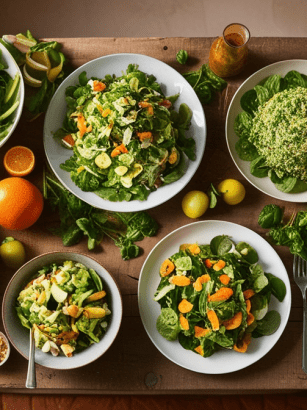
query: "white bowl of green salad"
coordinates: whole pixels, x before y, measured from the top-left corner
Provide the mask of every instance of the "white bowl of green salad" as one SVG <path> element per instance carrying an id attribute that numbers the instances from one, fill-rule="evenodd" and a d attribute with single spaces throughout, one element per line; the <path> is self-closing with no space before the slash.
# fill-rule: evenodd
<path id="1" fill-rule="evenodd" d="M 307 74 L 307 60 L 285 60 L 264 67 L 253 74 L 241 85 L 235 94 L 229 106 L 226 121 L 226 140 L 230 154 L 238 169 L 251 184 L 261 191 L 272 197 L 286 201 L 303 203 L 307 201 L 307 185 L 306 166 L 307 162 L 306 139 L 306 124 Z"/>
<path id="2" fill-rule="evenodd" d="M 8 285 L 3 299 L 2 310 L 3 321 L 7 336 L 19 353 L 28 359 L 29 347 L 29 332 L 33 332 L 35 343 L 35 362 L 40 365 L 56 369 L 72 369 L 86 365 L 97 359 L 105 353 L 114 341 L 120 327 L 122 316 L 122 304 L 121 295 L 116 283 L 111 275 L 95 260 L 85 255 L 71 252 L 51 252 L 39 256 L 29 261 L 18 270 L 12 278 Z"/>
<path id="3" fill-rule="evenodd" d="M 21 117 L 23 107 L 25 90 L 24 83 L 20 69 L 14 59 L 6 48 L 0 43 L 0 148 L 8 140 L 14 131 Z"/>
<path id="4" fill-rule="evenodd" d="M 177 194 L 187 185 L 199 166 L 204 152 L 206 139 L 206 121 L 202 106 L 195 92 L 183 76 L 166 63 L 145 55 L 124 53 L 101 57 L 85 64 L 77 69 L 60 85 L 53 98 L 46 114 L 44 129 L 44 145 L 47 158 L 51 167 L 64 186 L 76 196 L 95 207 L 115 211 L 138 211 L 152 208 L 165 202 Z"/>

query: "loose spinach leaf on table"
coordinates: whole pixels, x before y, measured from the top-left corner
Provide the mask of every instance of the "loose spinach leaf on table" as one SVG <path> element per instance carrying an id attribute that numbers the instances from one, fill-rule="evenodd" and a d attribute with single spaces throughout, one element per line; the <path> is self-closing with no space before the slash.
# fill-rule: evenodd
<path id="1" fill-rule="evenodd" d="M 76 197 L 66 189 L 62 185 L 51 172 L 47 171 L 44 176 L 44 196 L 50 205 L 52 209 L 57 210 L 59 214 L 60 224 L 59 229 L 53 229 L 53 232 L 61 236 L 64 246 L 71 246 L 80 242 L 84 236 L 87 237 L 89 250 L 93 250 L 100 243 L 104 236 L 111 238 L 119 249 L 122 257 L 125 260 L 137 257 L 140 252 L 140 247 L 134 243 L 140 241 L 146 237 L 150 237 L 156 235 L 158 228 L 157 222 L 146 212 L 133 212 L 129 213 L 111 212 L 95 208 Z"/>
<path id="2" fill-rule="evenodd" d="M 198 70 L 189 72 L 183 74 L 183 76 L 189 83 L 195 91 L 202 104 L 207 104 L 212 101 L 217 91 L 221 91 L 227 86 L 227 82 L 223 79 L 219 77 L 210 69 L 208 64 L 203 64 Z"/>

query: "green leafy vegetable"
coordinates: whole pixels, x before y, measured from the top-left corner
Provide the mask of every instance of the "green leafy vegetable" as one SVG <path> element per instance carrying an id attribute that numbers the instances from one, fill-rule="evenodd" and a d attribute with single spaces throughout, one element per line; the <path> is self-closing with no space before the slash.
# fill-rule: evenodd
<path id="1" fill-rule="evenodd" d="M 179 330 L 180 332 L 179 321 L 178 316 L 174 310 L 170 308 L 163 308 L 157 320 L 156 326 L 159 333 L 165 338 L 170 341 L 176 340 L 178 336 Z"/>
<path id="2" fill-rule="evenodd" d="M 260 213 L 258 219 L 258 224 L 264 228 L 269 229 L 267 235 L 272 243 L 275 245 L 287 246 L 292 254 L 300 256 L 307 261 L 307 234 L 306 230 L 307 222 L 307 211 L 300 211 L 295 214 L 292 214 L 290 218 L 287 222 L 283 220 L 284 208 L 271 204 L 264 207 Z M 280 291 L 276 289 L 273 291 L 278 295 Z"/>
<path id="3" fill-rule="evenodd" d="M 263 228 L 268 229 L 276 226 L 280 224 L 282 220 L 283 214 L 283 209 L 280 207 L 274 204 L 269 204 L 264 207 L 260 213 L 258 219 L 258 224 Z"/>
<path id="4" fill-rule="evenodd" d="M 178 51 L 176 55 L 176 59 L 180 64 L 184 64 L 186 63 L 188 58 L 188 54 L 186 50 L 182 50 L 182 49 Z"/>
<path id="5" fill-rule="evenodd" d="M 0 48 L 0 141 L 7 136 L 14 122 L 15 112 L 19 105 L 18 90 L 19 92 L 20 77 L 18 73 L 16 73 L 15 77 L 12 79 L 6 70 L 7 68 L 6 63 L 2 61 L 2 52 Z"/>
<path id="6" fill-rule="evenodd" d="M 268 312 L 271 295 L 277 298 L 280 302 L 285 298 L 286 288 L 282 280 L 269 273 L 265 273 L 262 266 L 258 263 L 258 255 L 255 249 L 247 243 L 242 241 L 236 244 L 226 235 L 219 235 L 211 239 L 210 244 L 198 245 L 201 251 L 196 255 L 191 251 L 192 247 L 180 246 L 179 251 L 167 258 L 174 264 L 174 269 L 166 276 L 160 276 L 160 281 L 153 299 L 161 305 L 161 313 L 157 319 L 156 326 L 159 333 L 168 340 L 172 341 L 177 339 L 183 348 L 197 353 L 204 357 L 209 357 L 221 348 L 233 349 L 240 344 L 246 335 L 251 333 L 257 337 L 271 334 L 278 328 L 280 321 L 277 313 Z M 248 313 L 247 292 L 251 290 L 254 296 L 250 296 L 249 307 L 251 314 Z M 307 227 L 307 219 L 300 219 Z M 226 275 L 228 280 L 224 281 Z"/>
<path id="7" fill-rule="evenodd" d="M 115 212 L 110 212 L 94 208 L 81 200 L 64 188 L 51 171 L 45 171 L 44 178 L 44 196 L 52 208 L 58 211 L 60 220 L 60 227 L 57 229 L 53 229 L 53 233 L 61 235 L 64 246 L 72 246 L 78 243 L 86 236 L 88 241 L 88 249 L 93 250 L 101 241 L 104 235 L 110 237 L 119 248 L 122 258 L 126 260 L 137 257 L 140 252 L 140 248 L 134 243 L 142 240 L 146 237 L 150 237 L 156 234 L 158 229 L 158 225 L 154 219 L 146 212 L 123 213 Z"/>
<path id="8" fill-rule="evenodd" d="M 202 104 L 208 104 L 213 98 L 216 92 L 217 91 L 221 91 L 227 86 L 227 82 L 218 76 L 210 69 L 208 64 L 203 64 L 199 70 L 188 72 L 183 74 L 184 78 L 188 81 L 195 91 Z"/>

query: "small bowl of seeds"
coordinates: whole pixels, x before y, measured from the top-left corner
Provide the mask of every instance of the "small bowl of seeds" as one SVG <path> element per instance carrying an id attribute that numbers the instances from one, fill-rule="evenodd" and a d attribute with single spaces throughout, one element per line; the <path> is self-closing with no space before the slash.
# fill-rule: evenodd
<path id="1" fill-rule="evenodd" d="M 10 354 L 10 345 L 7 338 L 6 337 L 1 331 L 0 334 L 0 366 L 2 366 L 7 360 Z"/>

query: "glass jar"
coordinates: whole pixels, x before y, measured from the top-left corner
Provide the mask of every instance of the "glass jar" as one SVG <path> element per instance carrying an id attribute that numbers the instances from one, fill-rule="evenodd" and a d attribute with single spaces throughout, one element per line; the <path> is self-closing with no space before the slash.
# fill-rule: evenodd
<path id="1" fill-rule="evenodd" d="M 242 71 L 246 64 L 248 53 L 247 43 L 250 37 L 250 32 L 243 24 L 234 23 L 227 26 L 223 31 L 223 35 L 214 41 L 211 47 L 209 55 L 209 66 L 214 73 L 220 77 L 228 77 L 236 75 Z"/>

